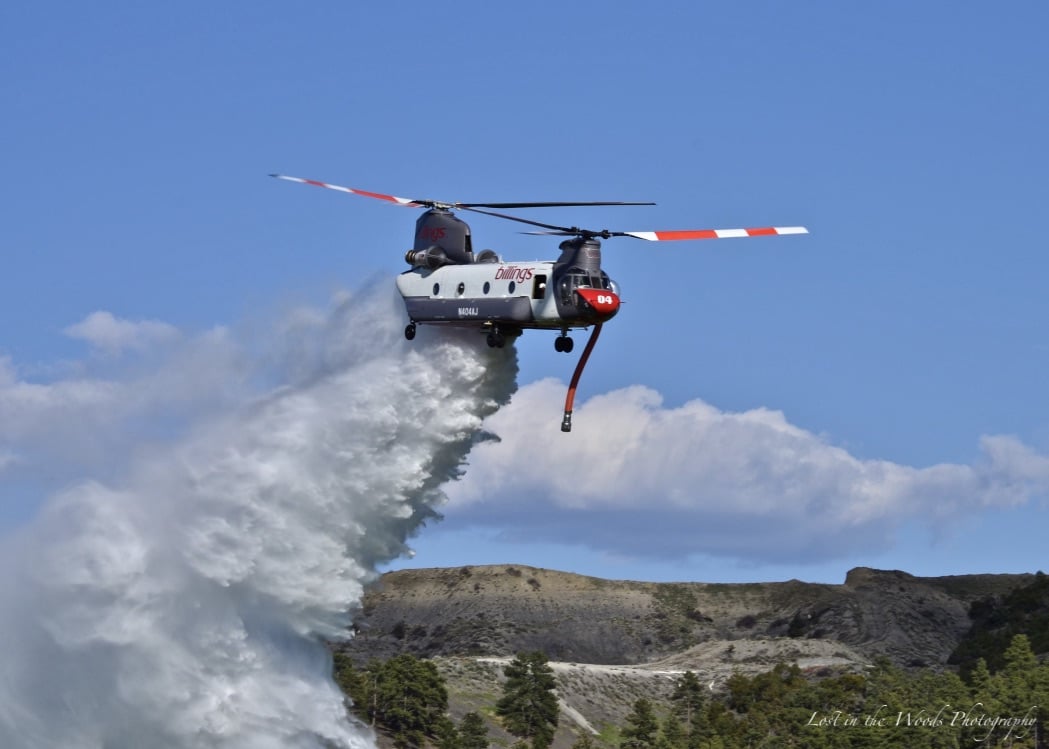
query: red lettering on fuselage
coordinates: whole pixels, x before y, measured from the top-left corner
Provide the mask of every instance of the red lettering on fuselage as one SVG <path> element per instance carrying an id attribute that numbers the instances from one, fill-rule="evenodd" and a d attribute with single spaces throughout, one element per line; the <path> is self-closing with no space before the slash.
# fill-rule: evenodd
<path id="1" fill-rule="evenodd" d="M 432 242 L 437 242 L 444 238 L 446 233 L 444 227 L 424 227 L 419 230 L 419 236 Z"/>
<path id="2" fill-rule="evenodd" d="M 496 272 L 494 280 L 511 280 L 520 283 L 530 280 L 533 276 L 534 272 L 532 268 L 521 268 L 513 265 L 500 267 Z"/>

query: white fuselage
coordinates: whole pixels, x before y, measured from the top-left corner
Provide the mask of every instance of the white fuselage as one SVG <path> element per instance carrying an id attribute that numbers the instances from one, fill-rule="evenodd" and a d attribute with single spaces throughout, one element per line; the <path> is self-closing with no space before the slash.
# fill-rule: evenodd
<path id="1" fill-rule="evenodd" d="M 566 322 L 559 314 L 551 283 L 554 265 L 552 261 L 458 264 L 443 266 L 434 270 L 414 268 L 399 275 L 396 282 L 413 321 L 457 323 L 496 321 L 534 328 L 561 328 Z"/>

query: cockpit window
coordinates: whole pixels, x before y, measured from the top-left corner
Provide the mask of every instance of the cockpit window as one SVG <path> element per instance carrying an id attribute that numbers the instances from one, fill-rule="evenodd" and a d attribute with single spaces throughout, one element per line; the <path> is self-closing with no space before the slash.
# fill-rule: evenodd
<path id="1" fill-rule="evenodd" d="M 572 269 L 562 277 L 559 286 L 559 290 L 561 297 L 561 301 L 566 304 L 574 304 L 574 291 L 579 288 L 605 288 L 603 280 L 599 278 L 593 277 L 580 269 Z"/>

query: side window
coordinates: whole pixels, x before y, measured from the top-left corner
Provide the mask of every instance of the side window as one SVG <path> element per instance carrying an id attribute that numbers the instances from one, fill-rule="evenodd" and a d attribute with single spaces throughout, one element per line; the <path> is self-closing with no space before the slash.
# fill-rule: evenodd
<path id="1" fill-rule="evenodd" d="M 565 276 L 560 280 L 559 289 L 562 303 L 566 304 L 570 304 L 572 300 L 573 285 L 569 276 Z"/>
<path id="2" fill-rule="evenodd" d="M 532 298 L 537 300 L 545 298 L 547 283 L 547 275 L 536 275 L 534 279 Z"/>

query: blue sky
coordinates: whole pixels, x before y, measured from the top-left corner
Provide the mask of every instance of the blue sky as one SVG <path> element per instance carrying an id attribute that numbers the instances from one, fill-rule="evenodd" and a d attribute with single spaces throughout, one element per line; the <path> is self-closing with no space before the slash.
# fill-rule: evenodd
<path id="1" fill-rule="evenodd" d="M 460 200 L 653 200 L 657 207 L 531 213 L 536 219 L 629 231 L 804 224 L 809 236 L 653 245 L 624 238 L 605 243 L 605 268 L 623 287 L 624 308 L 604 332 L 579 391 L 583 405 L 571 437 L 558 432 L 560 403 L 546 377 L 567 381 L 575 359 L 554 352 L 550 335 L 528 334 L 519 343 L 521 397 L 493 422 L 504 442 L 476 453 L 440 524 L 422 531 L 412 563 L 425 566 L 510 561 L 614 576 L 709 580 L 802 578 L 837 582 L 855 565 L 901 568 L 922 575 L 1043 569 L 1049 423 L 1044 384 L 1049 357 L 1044 217 L 1049 169 L 1046 4 L 876 3 L 484 3 L 428 4 L 274 3 L 84 4 L 7 2 L 0 12 L 4 222 L 0 223 L 0 381 L 12 402 L 36 386 L 73 385 L 85 372 L 133 377 L 159 361 L 104 356 L 85 325 L 101 310 L 158 340 L 174 330 L 199 335 L 222 325 L 256 341 L 286 310 L 393 278 L 411 241 L 413 211 L 270 180 L 274 170 L 402 196 Z M 606 433 L 584 431 L 603 412 L 691 434 L 684 412 L 740 428 L 738 443 L 715 430 L 700 446 L 709 451 L 730 486 L 711 487 L 716 471 L 690 475 L 690 487 L 652 480 L 610 499 L 537 479 L 515 487 L 506 475 L 574 470 L 558 458 L 570 452 L 596 472 L 617 456 L 633 456 L 620 478 L 654 457 L 615 440 L 629 425 L 612 420 Z M 120 462 L 87 457 L 58 450 L 48 478 L 0 473 L 2 528 L 25 524 L 49 490 L 88 471 L 119 472 Z M 470 217 L 475 245 L 527 260 L 554 257 L 553 241 L 519 235 L 517 225 Z M 819 502 L 784 498 L 814 488 L 774 459 L 783 446 L 767 435 L 783 435 L 816 465 L 833 464 L 853 478 L 819 478 Z M 874 472 L 895 487 L 875 520 L 859 522 L 850 503 Z M 174 409 L 121 422 L 140 440 L 161 439 L 177 415 Z M 747 506 L 748 466 L 770 471 L 760 502 Z M 704 496 L 702 506 L 669 507 L 660 500 L 686 488 Z M 37 439 L 62 444 L 62 421 L 40 420 Z M 672 526 L 686 535 L 673 549 L 659 549 L 660 533 Z M 8 434 L 0 466 L 22 446 Z M 651 509 L 651 526 L 638 523 L 638 507 Z M 479 504 L 480 487 L 501 499 Z"/>

